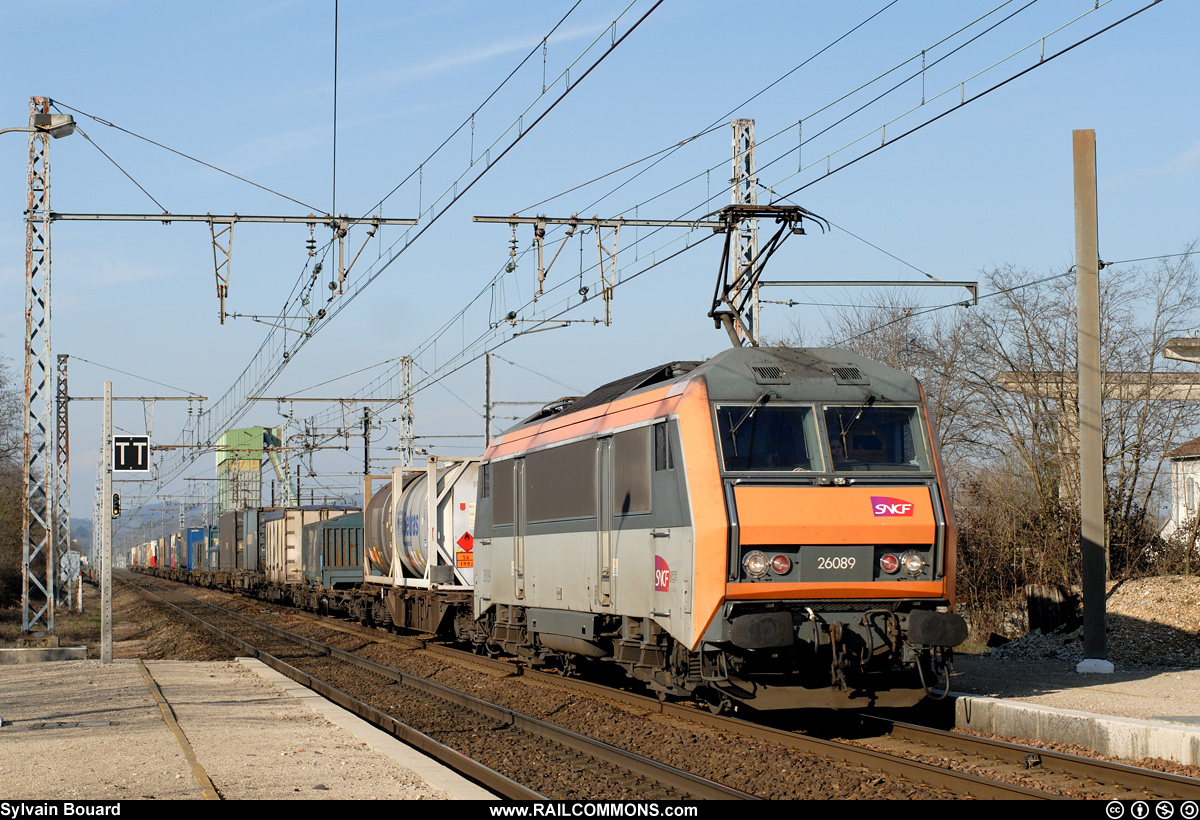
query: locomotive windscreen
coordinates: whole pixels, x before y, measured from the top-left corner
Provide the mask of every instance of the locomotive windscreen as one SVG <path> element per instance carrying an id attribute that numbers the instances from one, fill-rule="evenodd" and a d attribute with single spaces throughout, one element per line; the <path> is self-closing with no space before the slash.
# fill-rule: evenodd
<path id="1" fill-rule="evenodd" d="M 824 412 L 826 428 L 835 471 L 865 471 L 886 470 L 929 471 L 931 467 L 917 408 L 873 405 L 868 407 L 834 406 L 827 407 Z"/>
<path id="2" fill-rule="evenodd" d="M 755 403 L 721 404 L 715 408 L 725 471 L 733 472 L 756 471 L 801 471 L 821 469 L 815 417 L 812 407 L 767 403 L 765 396 Z"/>

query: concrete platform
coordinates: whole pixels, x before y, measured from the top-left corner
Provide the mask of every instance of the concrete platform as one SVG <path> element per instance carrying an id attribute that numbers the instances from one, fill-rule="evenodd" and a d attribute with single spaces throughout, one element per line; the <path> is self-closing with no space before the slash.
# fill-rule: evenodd
<path id="1" fill-rule="evenodd" d="M 1104 755 L 1130 760 L 1152 757 L 1200 767 L 1200 669 L 1161 669 L 1117 666 L 1111 674 L 1081 673 L 1071 659 L 1014 659 L 959 655 L 955 663 L 962 676 L 953 679 L 956 726 L 984 733 L 1076 744 Z"/>
<path id="2" fill-rule="evenodd" d="M 224 662 L 120 661 L 103 667 L 97 660 L 0 666 L 0 789 L 6 799 L 260 799 L 495 799 L 493 795 L 253 659 Z"/>
<path id="3" fill-rule="evenodd" d="M 1192 726 L 1176 723 L 1100 715 L 1018 701 L 958 694 L 955 701 L 956 727 L 984 733 L 1076 744 L 1106 756 L 1135 761 L 1145 758 L 1159 758 L 1189 765 L 1200 765 L 1200 724 Z"/>

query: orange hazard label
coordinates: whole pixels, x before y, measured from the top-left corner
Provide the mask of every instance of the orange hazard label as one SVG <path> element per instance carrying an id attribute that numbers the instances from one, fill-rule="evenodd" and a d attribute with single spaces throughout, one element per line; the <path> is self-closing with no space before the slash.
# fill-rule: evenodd
<path id="1" fill-rule="evenodd" d="M 456 553 L 456 564 L 458 568 L 473 568 L 474 561 L 473 560 L 473 553 L 459 551 L 461 552 Z"/>

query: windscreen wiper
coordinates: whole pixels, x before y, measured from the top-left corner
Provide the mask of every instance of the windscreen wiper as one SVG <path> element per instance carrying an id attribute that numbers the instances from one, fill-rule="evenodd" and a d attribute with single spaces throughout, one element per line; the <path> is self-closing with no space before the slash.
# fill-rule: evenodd
<path id="1" fill-rule="evenodd" d="M 874 404 L 877 398 L 874 394 L 869 394 L 867 398 L 864 402 L 858 409 L 849 423 L 843 426 L 840 432 L 840 437 L 844 451 L 848 452 L 846 441 L 849 431 L 853 426 L 862 416 L 865 411 Z M 841 425 L 841 418 L 839 414 L 839 425 Z"/>
<path id="2" fill-rule="evenodd" d="M 731 439 L 735 439 L 737 430 L 749 419 L 755 415 L 759 407 L 766 403 L 767 400 L 773 397 L 778 397 L 778 394 L 771 391 L 766 391 L 759 396 L 746 412 L 730 429 L 730 435 Z"/>

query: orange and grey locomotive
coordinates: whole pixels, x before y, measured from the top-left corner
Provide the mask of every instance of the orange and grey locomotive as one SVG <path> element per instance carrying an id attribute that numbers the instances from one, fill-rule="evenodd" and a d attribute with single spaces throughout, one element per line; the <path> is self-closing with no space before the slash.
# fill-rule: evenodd
<path id="1" fill-rule="evenodd" d="M 614 661 L 661 696 L 698 697 L 717 709 L 736 703 L 758 708 L 908 706 L 921 699 L 950 664 L 952 648 L 966 639 L 965 622 L 953 612 L 955 533 L 936 445 L 920 385 L 913 377 L 846 351 L 827 349 L 740 348 L 701 363 L 674 363 L 613 382 L 582 398 L 558 402 L 493 440 L 481 459 L 473 548 L 474 602 L 472 639 L 482 648 L 568 669 L 587 659 Z"/>

